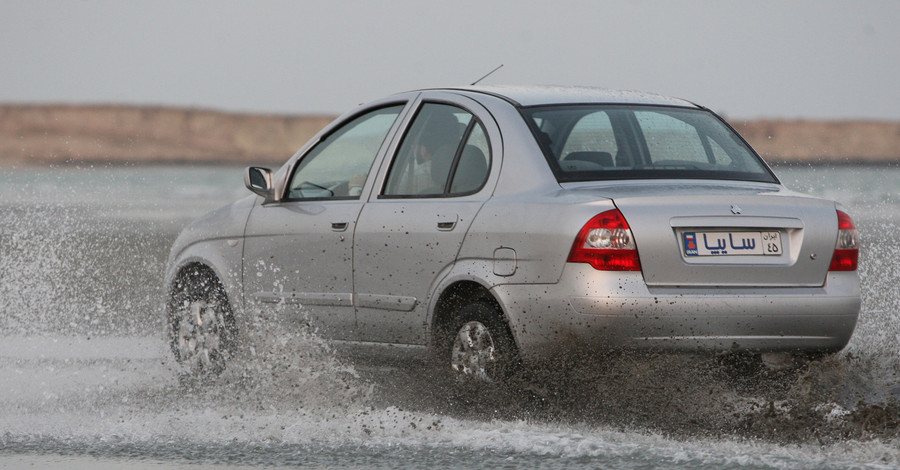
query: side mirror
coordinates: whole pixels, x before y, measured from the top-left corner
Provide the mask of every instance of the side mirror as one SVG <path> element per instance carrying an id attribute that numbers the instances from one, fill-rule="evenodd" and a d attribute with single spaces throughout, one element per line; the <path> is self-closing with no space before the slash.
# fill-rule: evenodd
<path id="1" fill-rule="evenodd" d="M 245 169 L 244 176 L 244 184 L 249 190 L 262 197 L 268 200 L 272 199 L 273 193 L 272 171 L 267 168 L 250 166 Z"/>

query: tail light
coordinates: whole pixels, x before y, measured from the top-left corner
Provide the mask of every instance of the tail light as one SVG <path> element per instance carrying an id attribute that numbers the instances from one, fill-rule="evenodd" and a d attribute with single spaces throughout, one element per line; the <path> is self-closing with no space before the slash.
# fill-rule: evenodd
<path id="1" fill-rule="evenodd" d="M 637 250 L 629 227 L 625 219 L 619 210 L 614 209 L 602 213 L 591 219 L 580 231 L 574 242 L 567 261 L 575 263 L 588 263 L 597 270 L 618 271 L 640 271 L 641 268 Z"/>
<path id="2" fill-rule="evenodd" d="M 853 271 L 857 270 L 858 264 L 858 236 L 856 227 L 850 216 L 841 210 L 837 210 L 838 224 L 838 235 L 834 252 L 829 271 Z"/>

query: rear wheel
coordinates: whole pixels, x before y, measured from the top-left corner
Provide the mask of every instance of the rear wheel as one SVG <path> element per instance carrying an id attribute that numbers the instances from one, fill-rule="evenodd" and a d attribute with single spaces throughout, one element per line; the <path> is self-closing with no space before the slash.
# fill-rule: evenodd
<path id="1" fill-rule="evenodd" d="M 177 282 L 169 302 L 169 319 L 171 346 L 176 359 L 182 365 L 185 378 L 210 379 L 222 373 L 234 349 L 235 329 L 232 312 L 223 289 L 216 279 L 194 273 L 183 278 Z"/>
<path id="2" fill-rule="evenodd" d="M 464 306 L 459 310 L 456 321 L 450 331 L 454 336 L 448 340 L 450 365 L 458 381 L 463 382 L 494 383 L 503 382 L 511 375 L 516 359 L 516 348 L 509 329 L 496 308 L 485 302 L 475 302 Z"/>

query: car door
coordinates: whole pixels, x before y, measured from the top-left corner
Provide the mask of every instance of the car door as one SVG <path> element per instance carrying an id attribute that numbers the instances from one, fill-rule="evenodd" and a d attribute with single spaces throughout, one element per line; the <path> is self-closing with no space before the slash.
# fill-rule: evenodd
<path id="1" fill-rule="evenodd" d="M 363 204 L 361 195 L 371 169 L 405 104 L 392 104 L 365 111 L 351 117 L 325 136 L 293 164 L 289 171 L 280 200 L 254 207 L 249 217 L 245 233 L 244 264 L 245 299 L 252 305 L 265 308 L 282 308 L 285 313 L 299 320 L 308 320 L 317 325 L 325 336 L 338 339 L 354 339 L 356 327 L 355 313 L 352 301 L 352 240 L 357 217 Z"/>
<path id="2" fill-rule="evenodd" d="M 496 173 L 492 158 L 492 141 L 499 143 L 499 132 L 487 112 L 473 101 L 443 97 L 444 101 L 421 101 L 392 158 L 380 178 L 380 190 L 374 193 L 361 212 L 354 241 L 354 259 L 355 299 L 360 337 L 364 341 L 406 344 L 424 344 L 430 291 L 438 279 L 455 260 L 470 224 L 490 194 L 489 182 L 492 169 Z"/>

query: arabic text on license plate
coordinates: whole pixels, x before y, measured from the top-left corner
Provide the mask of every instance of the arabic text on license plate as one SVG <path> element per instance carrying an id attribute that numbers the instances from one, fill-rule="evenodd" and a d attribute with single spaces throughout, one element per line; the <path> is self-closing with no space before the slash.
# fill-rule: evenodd
<path id="1" fill-rule="evenodd" d="M 682 233 L 685 256 L 757 255 L 781 255 L 782 249 L 779 231 L 763 231 L 761 232 L 686 232 Z"/>

